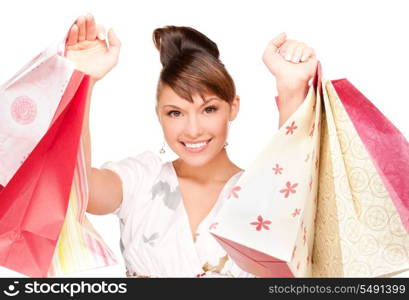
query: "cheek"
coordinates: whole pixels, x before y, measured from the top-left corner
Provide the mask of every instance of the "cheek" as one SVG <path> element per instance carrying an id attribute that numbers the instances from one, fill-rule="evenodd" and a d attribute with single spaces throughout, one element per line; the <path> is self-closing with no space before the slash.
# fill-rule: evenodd
<path id="1" fill-rule="evenodd" d="M 163 122 L 162 123 L 162 128 L 165 138 L 169 140 L 172 140 L 177 138 L 183 130 L 183 129 L 180 123 L 182 122 L 175 122 L 171 120 L 167 120 Z"/>
<path id="2" fill-rule="evenodd" d="M 214 122 L 209 122 L 208 127 L 208 131 L 221 138 L 224 138 L 227 132 L 227 127 L 225 118 L 219 118 L 221 119 L 216 119 L 212 121 Z"/>

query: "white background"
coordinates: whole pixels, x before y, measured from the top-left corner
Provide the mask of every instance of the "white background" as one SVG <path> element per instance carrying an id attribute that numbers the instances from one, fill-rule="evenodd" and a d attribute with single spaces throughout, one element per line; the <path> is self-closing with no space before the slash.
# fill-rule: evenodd
<path id="1" fill-rule="evenodd" d="M 155 28 L 167 25 L 191 26 L 202 32 L 218 44 L 222 60 L 235 81 L 238 94 L 241 98 L 241 112 L 230 128 L 228 152 L 233 161 L 245 169 L 278 128 L 278 115 L 274 98 L 276 92 L 274 79 L 262 62 L 261 57 L 264 49 L 269 40 L 282 31 L 287 33 L 288 38 L 305 42 L 316 50 L 326 79 L 347 78 L 381 110 L 405 136 L 409 138 L 408 105 L 409 36 L 408 32 L 409 24 L 407 1 L 244 1 L 123 1 L 77 1 L 2 1 L 0 3 L 0 82 L 4 82 L 29 60 L 55 40 L 61 39 L 77 16 L 90 12 L 95 16 L 96 20 L 107 28 L 113 27 L 123 44 L 119 64 L 94 88 L 91 111 L 92 161 L 94 167 L 98 167 L 107 160 L 116 160 L 148 150 L 159 151 L 163 140 L 160 128 L 154 113 L 155 89 L 161 67 L 157 51 L 154 47 L 151 35 Z M 125 270 L 119 247 L 119 223 L 113 215 L 99 216 L 87 215 L 120 260 L 120 265 L 69 275 L 91 277 L 123 277 Z M 0 266 L 0 276 L 23 276 Z M 172 153 L 164 159 L 174 159 Z"/>

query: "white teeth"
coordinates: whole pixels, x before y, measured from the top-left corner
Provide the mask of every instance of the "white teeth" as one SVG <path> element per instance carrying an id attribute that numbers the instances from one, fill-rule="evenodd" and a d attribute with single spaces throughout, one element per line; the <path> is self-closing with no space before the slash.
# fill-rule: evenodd
<path id="1" fill-rule="evenodd" d="M 207 144 L 207 142 L 203 142 L 201 143 L 193 144 L 185 143 L 186 147 L 193 148 L 199 148 Z"/>

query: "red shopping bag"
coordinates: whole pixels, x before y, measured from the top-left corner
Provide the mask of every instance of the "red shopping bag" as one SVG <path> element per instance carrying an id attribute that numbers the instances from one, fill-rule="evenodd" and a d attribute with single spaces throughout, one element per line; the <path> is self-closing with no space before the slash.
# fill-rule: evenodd
<path id="1" fill-rule="evenodd" d="M 65 217 L 67 209 L 81 133 L 84 112 L 88 89 L 89 77 L 81 72 L 74 71 L 49 129 L 8 183 L 0 191 L 0 265 L 32 277 L 45 277 L 49 268 Z"/>

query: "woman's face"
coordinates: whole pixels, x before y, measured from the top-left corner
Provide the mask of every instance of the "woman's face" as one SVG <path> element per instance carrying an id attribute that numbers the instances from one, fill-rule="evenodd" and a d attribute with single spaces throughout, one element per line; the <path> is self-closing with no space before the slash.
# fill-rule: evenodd
<path id="1" fill-rule="evenodd" d="M 234 120 L 239 110 L 239 98 L 237 95 L 231 104 L 219 98 L 213 94 L 205 94 L 205 102 L 198 94 L 193 96 L 194 104 L 180 97 L 167 85 L 163 85 L 159 97 L 156 111 L 163 130 L 165 139 L 170 148 L 186 163 L 193 166 L 200 166 L 205 164 L 217 156 L 224 147 L 228 132 L 228 122 Z"/>

